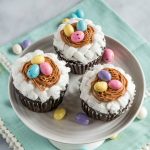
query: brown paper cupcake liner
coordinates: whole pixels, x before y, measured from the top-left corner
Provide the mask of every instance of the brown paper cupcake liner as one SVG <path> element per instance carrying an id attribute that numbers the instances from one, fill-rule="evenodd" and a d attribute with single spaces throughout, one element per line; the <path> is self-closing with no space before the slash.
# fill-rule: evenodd
<path id="1" fill-rule="evenodd" d="M 131 102 L 130 104 L 130 100 L 128 103 L 126 107 L 125 108 L 121 108 L 117 114 L 111 114 L 109 111 L 109 114 L 105 114 L 97 111 L 90 107 L 88 105 L 85 101 L 81 100 L 81 103 L 83 111 L 90 117 L 94 119 L 105 121 L 109 121 L 113 120 L 118 117 L 122 114 L 127 111 L 130 106 Z"/>
<path id="2" fill-rule="evenodd" d="M 55 100 L 51 97 L 45 102 L 43 103 L 37 100 L 32 100 L 26 97 L 22 94 L 16 89 L 16 93 L 19 97 L 20 100 L 22 104 L 30 110 L 32 110 L 32 111 L 41 113 L 44 112 L 48 112 L 56 108 L 62 103 L 64 95 L 66 91 L 65 89 L 65 91 L 61 91 L 60 97 L 59 98 Z"/>
<path id="3" fill-rule="evenodd" d="M 100 63 L 101 61 L 101 57 L 103 56 L 100 56 L 96 59 L 92 61 L 87 64 L 82 64 L 81 62 L 70 60 L 69 61 L 65 58 L 63 56 L 58 50 L 55 46 L 54 48 L 60 59 L 66 61 L 67 62 L 67 66 L 70 68 L 72 73 L 77 74 L 84 74 L 86 70 L 88 70 L 95 65 Z"/>

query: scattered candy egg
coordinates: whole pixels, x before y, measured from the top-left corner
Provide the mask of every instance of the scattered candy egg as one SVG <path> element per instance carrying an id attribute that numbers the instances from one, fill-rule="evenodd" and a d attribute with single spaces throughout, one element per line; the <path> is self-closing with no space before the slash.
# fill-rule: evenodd
<path id="1" fill-rule="evenodd" d="M 29 39 L 25 40 L 21 43 L 21 45 L 23 49 L 27 48 L 32 44 L 31 40 L 27 40 Z"/>
<path id="2" fill-rule="evenodd" d="M 74 31 L 74 29 L 72 25 L 71 24 L 67 24 L 66 26 L 65 24 L 64 31 L 65 35 L 69 37 L 71 36 L 71 35 Z"/>
<path id="3" fill-rule="evenodd" d="M 78 18 L 76 14 L 74 13 L 73 12 L 70 16 L 70 18 Z"/>
<path id="4" fill-rule="evenodd" d="M 106 91 L 108 87 L 107 82 L 103 81 L 98 81 L 100 82 L 96 82 L 94 85 L 94 90 L 97 92 L 105 92 Z"/>
<path id="5" fill-rule="evenodd" d="M 82 18 L 84 18 L 85 14 L 84 16 L 84 11 L 81 9 L 77 9 L 75 13 L 77 16 L 77 17 Z"/>
<path id="6" fill-rule="evenodd" d="M 63 108 L 58 108 L 54 111 L 53 118 L 56 120 L 61 120 L 65 117 L 66 113 L 66 110 Z"/>
<path id="7" fill-rule="evenodd" d="M 45 75 L 51 75 L 53 70 L 53 69 L 49 63 L 45 62 L 44 62 L 40 64 L 40 68 L 41 72 Z"/>
<path id="8" fill-rule="evenodd" d="M 38 77 L 40 73 L 40 70 L 39 65 L 35 64 L 34 64 L 30 66 L 27 72 L 27 76 L 32 79 Z"/>
<path id="9" fill-rule="evenodd" d="M 110 81 L 111 79 L 111 73 L 110 75 L 109 71 L 105 70 L 102 70 L 98 72 L 98 78 L 101 80 L 106 81 Z"/>
<path id="10" fill-rule="evenodd" d="M 75 43 L 82 41 L 84 38 L 84 32 L 80 31 L 75 31 L 77 32 L 72 33 L 71 38 L 71 40 Z"/>
<path id="11" fill-rule="evenodd" d="M 62 22 L 63 23 L 69 22 L 69 19 L 68 18 L 64 18 Z"/>
<path id="12" fill-rule="evenodd" d="M 13 52 L 18 55 L 22 53 L 22 48 L 19 44 L 15 44 L 12 48 Z"/>
<path id="13" fill-rule="evenodd" d="M 138 120 L 139 119 L 142 119 L 146 118 L 148 113 L 146 108 L 143 106 L 142 106 L 139 111 L 137 115 Z"/>
<path id="14" fill-rule="evenodd" d="M 79 124 L 84 125 L 88 125 L 90 121 L 89 120 L 88 116 L 84 113 L 81 112 L 77 114 L 75 118 L 76 122 Z"/>
<path id="15" fill-rule="evenodd" d="M 80 20 L 79 22 L 78 20 L 77 26 L 77 30 L 80 31 L 86 31 L 87 29 L 87 24 L 84 20 Z"/>
<path id="16" fill-rule="evenodd" d="M 122 88 L 123 85 L 122 84 L 119 80 L 111 80 L 108 84 L 109 87 L 115 90 L 117 90 L 121 88 Z"/>
<path id="17" fill-rule="evenodd" d="M 37 55 L 31 59 L 31 63 L 34 64 L 40 64 L 44 62 L 45 60 L 44 56 L 42 55 Z"/>
<path id="18" fill-rule="evenodd" d="M 118 135 L 119 134 L 115 134 L 113 135 L 111 135 L 113 136 L 109 138 L 112 140 L 113 140 L 117 139 Z"/>
<path id="19" fill-rule="evenodd" d="M 107 63 L 111 63 L 114 59 L 114 52 L 110 49 L 106 48 L 103 55 L 103 61 L 105 61 Z"/>

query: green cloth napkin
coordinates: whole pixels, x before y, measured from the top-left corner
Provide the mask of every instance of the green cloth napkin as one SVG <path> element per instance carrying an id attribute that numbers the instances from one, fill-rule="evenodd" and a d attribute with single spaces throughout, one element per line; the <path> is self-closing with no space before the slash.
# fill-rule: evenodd
<path id="1" fill-rule="evenodd" d="M 53 33 L 57 28 L 62 19 L 68 16 L 70 13 L 79 8 L 83 9 L 86 15 L 86 18 L 93 20 L 97 24 L 101 25 L 105 34 L 110 36 L 118 40 L 126 46 L 129 50 L 133 52 L 141 64 L 145 74 L 147 86 L 149 87 L 150 83 L 149 79 L 150 75 L 149 67 L 150 61 L 150 45 L 120 18 L 106 3 L 105 1 L 101 0 L 83 0 L 83 1 L 71 9 L 55 18 L 46 22 L 39 27 L 28 33 L 12 41 L 7 44 L 0 47 L 0 52 L 3 52 L 9 59 L 12 63 L 17 57 L 16 55 L 12 54 L 11 49 L 12 45 L 16 43 L 21 42 L 25 39 L 31 39 L 32 41 L 36 41 L 48 35 Z M 9 74 L 3 67 L 0 73 L 0 116 L 3 120 L 8 129 L 14 134 L 26 150 L 56 150 L 48 141 L 48 140 L 40 136 L 33 132 L 22 123 L 18 118 L 10 105 L 7 90 L 8 92 L 8 86 L 7 88 Z M 139 121 L 134 121 L 128 128 L 124 130 L 116 140 L 108 140 L 98 149 L 105 150 L 110 150 L 108 149 L 117 150 L 135 150 L 140 148 L 145 143 L 149 142 L 150 138 L 150 130 L 149 126 L 150 118 L 150 114 L 145 120 Z M 150 108 L 150 101 L 146 100 L 145 104 L 147 108 Z"/>

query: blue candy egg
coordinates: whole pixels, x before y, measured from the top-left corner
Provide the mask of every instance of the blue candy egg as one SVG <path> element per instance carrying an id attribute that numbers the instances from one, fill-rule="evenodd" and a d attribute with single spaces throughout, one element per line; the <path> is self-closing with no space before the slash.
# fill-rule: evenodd
<path id="1" fill-rule="evenodd" d="M 30 66 L 27 72 L 27 76 L 32 79 L 38 77 L 40 73 L 40 69 L 39 65 L 35 64 L 34 64 Z"/>
<path id="2" fill-rule="evenodd" d="M 78 18 L 76 14 L 74 13 L 73 12 L 70 16 L 70 18 Z"/>
<path id="3" fill-rule="evenodd" d="M 106 70 L 102 70 L 98 72 L 98 78 L 101 80 L 106 81 L 110 81 L 112 77 L 110 73 L 108 73 L 110 72 Z"/>
<path id="4" fill-rule="evenodd" d="M 27 39 L 25 40 L 21 43 L 21 45 L 23 49 L 27 48 L 32 44 L 31 40 Z"/>
<path id="5" fill-rule="evenodd" d="M 77 24 L 77 30 L 80 31 L 86 31 L 87 29 L 87 24 L 84 20 L 80 20 Z"/>
<path id="6" fill-rule="evenodd" d="M 77 16 L 77 17 L 82 18 L 84 18 L 85 14 L 84 16 L 84 11 L 81 9 L 77 9 L 75 13 Z"/>

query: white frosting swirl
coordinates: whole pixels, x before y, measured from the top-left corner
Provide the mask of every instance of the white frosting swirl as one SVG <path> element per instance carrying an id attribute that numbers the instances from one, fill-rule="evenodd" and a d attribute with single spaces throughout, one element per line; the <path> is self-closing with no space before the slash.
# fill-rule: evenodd
<path id="1" fill-rule="evenodd" d="M 121 110 L 127 106 L 130 100 L 130 106 L 133 101 L 135 94 L 135 85 L 132 80 L 130 75 L 126 74 L 123 69 L 114 66 L 110 64 L 106 64 L 104 65 L 95 65 L 92 70 L 86 72 L 83 77 L 80 88 L 81 93 L 80 98 L 86 102 L 89 106 L 90 107 L 102 113 L 107 114 L 110 112 L 112 114 L 116 113 L 116 115 L 119 111 L 121 108 Z M 98 72 L 104 68 L 113 68 L 117 70 L 123 74 L 128 81 L 128 84 L 126 93 L 122 96 L 117 99 L 117 100 L 109 102 L 101 102 L 96 99 L 92 94 L 92 92 L 90 92 L 91 87 L 91 83 L 95 78 Z"/>
<path id="2" fill-rule="evenodd" d="M 36 50 L 36 51 L 29 53 L 22 57 L 18 59 L 12 67 L 12 71 L 13 83 L 16 89 L 18 89 L 20 92 L 21 93 L 28 98 L 33 100 L 37 100 L 38 97 L 41 101 L 43 103 L 48 99 L 51 97 L 53 97 L 53 99 L 56 99 L 60 97 L 60 92 L 64 90 L 65 90 L 66 86 L 69 82 L 69 76 L 70 68 L 66 67 L 65 64 L 67 64 L 63 61 L 58 60 L 57 55 L 52 53 L 45 53 L 41 50 Z M 33 85 L 31 81 L 26 81 L 23 74 L 21 72 L 22 68 L 24 64 L 32 59 L 32 58 L 37 55 L 43 55 L 47 57 L 48 57 L 53 60 L 58 67 L 61 73 L 59 81 L 56 84 L 49 88 L 47 88 L 43 91 L 41 91 L 36 87 Z"/>
<path id="3" fill-rule="evenodd" d="M 94 39 L 92 44 L 88 44 L 80 48 L 75 48 L 64 43 L 64 42 L 61 37 L 60 32 L 64 27 L 66 24 L 71 23 L 77 22 L 82 19 L 70 19 L 70 21 L 66 23 L 61 24 L 58 28 L 55 34 L 54 35 L 54 43 L 53 41 L 54 46 L 56 46 L 60 52 L 66 59 L 71 60 L 78 61 L 84 64 L 88 64 L 87 63 L 92 61 L 96 59 L 100 56 L 102 55 L 103 50 L 106 45 L 106 43 L 104 39 L 104 33 L 102 31 L 101 26 L 97 25 L 94 25 L 94 24 L 91 20 L 85 19 L 84 20 L 87 24 L 93 27 L 95 31 L 94 35 Z"/>

